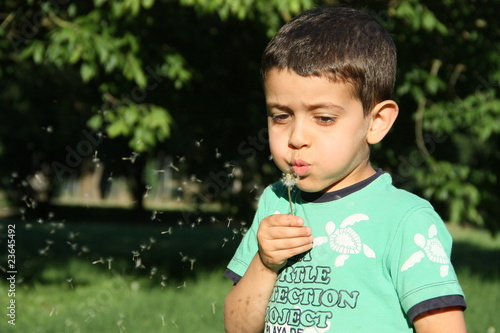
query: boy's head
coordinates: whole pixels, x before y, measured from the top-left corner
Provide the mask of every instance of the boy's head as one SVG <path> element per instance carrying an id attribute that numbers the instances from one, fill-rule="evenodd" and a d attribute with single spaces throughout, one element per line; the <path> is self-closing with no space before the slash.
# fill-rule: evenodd
<path id="1" fill-rule="evenodd" d="M 394 85 L 396 68 L 396 50 L 393 42 L 387 31 L 371 16 L 361 11 L 345 7 L 319 7 L 301 14 L 283 26 L 278 33 L 270 42 L 264 52 L 262 60 L 262 74 L 265 80 L 267 74 L 273 69 L 282 70 L 288 69 L 302 76 L 316 76 L 326 78 L 333 82 L 340 82 L 350 84 L 353 96 L 361 101 L 365 116 L 379 102 L 390 99 Z"/>

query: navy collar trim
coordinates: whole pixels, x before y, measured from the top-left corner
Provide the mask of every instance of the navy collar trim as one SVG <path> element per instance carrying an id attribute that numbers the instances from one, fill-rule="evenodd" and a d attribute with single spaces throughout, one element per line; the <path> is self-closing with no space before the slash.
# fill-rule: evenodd
<path id="1" fill-rule="evenodd" d="M 352 185 L 342 189 L 336 191 L 323 193 L 324 192 L 313 192 L 315 193 L 305 192 L 301 191 L 301 196 L 304 201 L 314 203 L 322 203 L 334 201 L 340 199 L 358 191 L 365 187 L 371 183 L 379 177 L 385 173 L 382 169 L 376 169 L 376 173 L 364 180 Z"/>

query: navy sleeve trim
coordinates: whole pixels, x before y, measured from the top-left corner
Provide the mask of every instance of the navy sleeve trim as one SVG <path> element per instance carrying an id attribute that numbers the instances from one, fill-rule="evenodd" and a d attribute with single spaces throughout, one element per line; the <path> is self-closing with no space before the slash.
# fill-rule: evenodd
<path id="1" fill-rule="evenodd" d="M 464 311 L 467 306 L 463 296 L 459 295 L 449 295 L 430 299 L 419 303 L 413 306 L 408 312 L 408 318 L 412 323 L 416 317 L 427 312 L 440 309 L 452 307 L 461 307 Z"/>
<path id="2" fill-rule="evenodd" d="M 232 271 L 233 270 L 227 269 L 225 273 L 224 272 L 224 277 L 225 277 L 231 280 L 236 284 L 238 283 L 241 278 L 241 276 L 240 276 Z"/>

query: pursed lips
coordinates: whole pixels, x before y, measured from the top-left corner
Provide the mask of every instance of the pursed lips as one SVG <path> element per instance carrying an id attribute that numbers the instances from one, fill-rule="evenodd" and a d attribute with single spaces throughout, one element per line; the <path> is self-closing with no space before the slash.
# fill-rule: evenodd
<path id="1" fill-rule="evenodd" d="M 291 165 L 293 170 L 295 174 L 299 176 L 303 176 L 309 173 L 311 166 L 310 164 L 303 160 L 299 159 L 294 159 L 291 161 Z"/>

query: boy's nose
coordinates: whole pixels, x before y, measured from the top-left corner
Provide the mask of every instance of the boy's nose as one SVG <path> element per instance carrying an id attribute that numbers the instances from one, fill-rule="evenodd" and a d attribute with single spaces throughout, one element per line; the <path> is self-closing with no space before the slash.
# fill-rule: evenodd
<path id="1" fill-rule="evenodd" d="M 291 129 L 290 136 L 288 142 L 288 146 L 291 148 L 295 149 L 299 149 L 304 147 L 308 147 L 310 145 L 309 140 L 305 126 L 302 124 L 295 122 Z"/>

